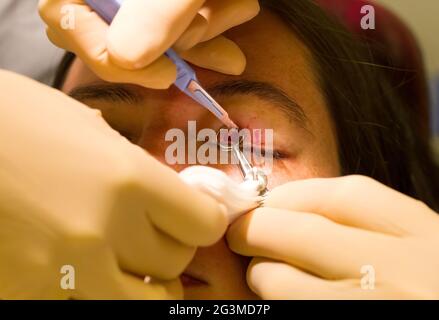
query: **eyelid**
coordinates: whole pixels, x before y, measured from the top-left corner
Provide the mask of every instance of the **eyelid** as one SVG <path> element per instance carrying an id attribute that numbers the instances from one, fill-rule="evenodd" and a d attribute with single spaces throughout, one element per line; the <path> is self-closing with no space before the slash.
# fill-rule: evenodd
<path id="1" fill-rule="evenodd" d="M 266 148 L 265 143 L 266 142 L 262 141 L 258 144 L 253 143 L 253 139 L 250 142 L 243 139 L 240 144 L 240 148 L 241 147 L 243 151 L 249 152 L 253 152 L 256 150 L 260 150 L 260 153 L 264 156 L 268 153 L 273 155 L 274 160 L 275 159 L 280 159 L 289 158 L 288 153 L 283 152 L 277 149 L 272 146 L 270 149 Z M 253 129 L 248 126 L 240 126 L 240 129 L 244 129 L 251 130 Z M 216 143 L 216 144 L 218 148 L 222 149 L 219 142 Z M 258 129 L 263 131 L 265 129 Z M 239 126 L 239 121 L 238 124 Z"/>
<path id="2" fill-rule="evenodd" d="M 268 154 L 272 154 L 274 159 L 281 159 L 288 158 L 288 154 L 276 149 L 276 148 L 271 149 L 267 149 L 263 146 L 257 146 L 259 147 L 252 146 L 253 153 L 256 149 L 258 152 L 259 150 L 262 155 L 262 156 L 266 156 Z"/>
<path id="3" fill-rule="evenodd" d="M 284 159 L 289 157 L 289 154 L 275 148 L 266 149 L 264 144 L 257 145 L 251 144 L 249 145 L 243 145 L 242 147 L 243 151 L 247 151 L 251 152 L 260 151 L 260 152 L 264 157 L 268 152 L 268 154 L 272 154 L 274 159 Z M 220 146 L 217 143 L 218 147 Z"/>

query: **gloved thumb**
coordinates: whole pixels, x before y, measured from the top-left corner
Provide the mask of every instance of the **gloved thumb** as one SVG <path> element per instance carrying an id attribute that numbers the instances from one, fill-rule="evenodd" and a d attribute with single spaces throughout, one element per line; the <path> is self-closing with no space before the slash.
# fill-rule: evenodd
<path id="1" fill-rule="evenodd" d="M 112 61 L 116 64 L 126 69 L 140 69 L 150 64 L 156 60 L 179 39 L 197 15 L 199 10 L 204 2 L 203 0 L 162 0 L 160 1 L 124 1 L 121 6 L 109 29 L 107 41 L 107 47 Z"/>

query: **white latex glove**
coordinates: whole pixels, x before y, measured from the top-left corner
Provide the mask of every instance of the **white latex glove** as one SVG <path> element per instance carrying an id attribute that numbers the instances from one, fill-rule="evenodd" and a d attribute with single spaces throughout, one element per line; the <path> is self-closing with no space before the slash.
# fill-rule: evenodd
<path id="1" fill-rule="evenodd" d="M 171 47 L 179 52 L 184 59 L 201 67 L 233 75 L 242 74 L 246 64 L 245 56 L 236 44 L 220 35 L 226 30 L 250 20 L 259 13 L 259 5 L 257 0 L 162 0 L 158 1 L 132 0 L 125 0 L 110 27 L 81 0 L 40 0 L 40 14 L 48 26 L 47 32 L 50 40 L 56 45 L 77 54 L 99 77 L 110 82 L 133 83 L 152 88 L 168 88 L 176 79 L 176 66 L 162 54 Z M 69 21 L 69 12 L 74 12 L 74 29 L 66 28 Z"/>
<path id="2" fill-rule="evenodd" d="M 395 191 L 369 178 L 358 176 L 350 176 L 336 179 L 315 179 L 288 183 L 273 190 L 268 194 L 264 207 L 242 217 L 230 228 L 227 237 L 230 246 L 238 254 L 255 257 L 249 267 L 247 277 L 250 288 L 263 299 L 439 299 L 439 215 L 422 203 Z"/>
<path id="3" fill-rule="evenodd" d="M 109 127 L 98 112 L 87 107 L 57 91 L 15 74 L 0 71 L 0 186 L 0 299 L 32 298 L 118 299 L 122 298 L 145 299 L 182 298 L 182 288 L 177 278 L 193 257 L 197 246 L 208 246 L 219 240 L 227 228 L 227 218 L 222 207 L 211 198 L 187 186 L 173 170 L 161 164 L 139 147 L 133 145 Z M 76 277 L 75 290 L 63 290 L 60 286 L 64 264 L 74 267 Z M 154 281 L 146 285 L 141 278 L 146 275 L 167 281 Z"/>

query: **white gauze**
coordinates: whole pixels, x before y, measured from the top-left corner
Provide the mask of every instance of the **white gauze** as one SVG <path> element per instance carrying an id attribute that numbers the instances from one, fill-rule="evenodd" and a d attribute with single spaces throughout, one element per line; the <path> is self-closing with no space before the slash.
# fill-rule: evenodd
<path id="1" fill-rule="evenodd" d="M 229 223 L 231 223 L 243 214 L 259 206 L 262 200 L 257 190 L 258 186 L 257 182 L 251 181 L 247 181 L 239 183 L 231 179 L 228 175 L 221 171 L 210 167 L 200 166 L 191 166 L 180 172 L 180 177 L 188 184 L 195 187 L 209 195 L 222 204 L 226 208 L 229 219 Z"/>

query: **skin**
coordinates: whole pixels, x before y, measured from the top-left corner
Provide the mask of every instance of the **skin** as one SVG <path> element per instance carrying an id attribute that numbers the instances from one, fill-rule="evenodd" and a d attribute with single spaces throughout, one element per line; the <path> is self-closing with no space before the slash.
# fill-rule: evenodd
<path id="1" fill-rule="evenodd" d="M 278 17 L 263 10 L 257 18 L 228 32 L 226 36 L 236 42 L 247 56 L 247 68 L 241 76 L 228 76 L 200 68 L 195 68 L 200 81 L 206 88 L 218 87 L 225 82 L 240 80 L 259 81 L 272 84 L 283 91 L 300 105 L 306 117 L 306 124 L 300 123 L 270 100 L 253 94 L 223 94 L 213 96 L 228 112 L 230 116 L 241 128 L 260 129 L 274 129 L 274 148 L 280 155 L 280 159 L 275 159 L 273 171 L 269 178 L 269 189 L 290 181 L 316 177 L 337 177 L 341 173 L 337 151 L 337 142 L 333 124 L 310 62 L 310 55 L 308 50 Z M 101 109 L 104 117 L 110 125 L 164 163 L 165 151 L 168 144 L 164 139 L 165 134 L 169 129 L 176 128 L 186 131 L 188 121 L 197 120 L 197 129 L 208 128 L 219 129 L 223 126 L 207 111 L 173 87 L 167 90 L 153 90 L 130 85 L 124 87 L 142 98 L 132 103 L 103 99 L 90 95 L 86 98 L 76 95 L 78 99 L 93 108 Z M 188 281 L 184 277 L 185 299 L 253 299 L 258 297 L 246 286 L 245 275 L 249 260 L 230 251 L 224 238 L 214 246 L 207 248 L 200 248 L 185 273 L 200 281 Z M 75 90 L 97 84 L 108 85 L 92 73 L 80 60 L 76 59 L 70 70 L 62 92 L 71 93 Z M 237 180 L 242 179 L 237 166 L 217 166 Z M 185 166 L 173 166 L 176 171 L 181 171 Z"/>

